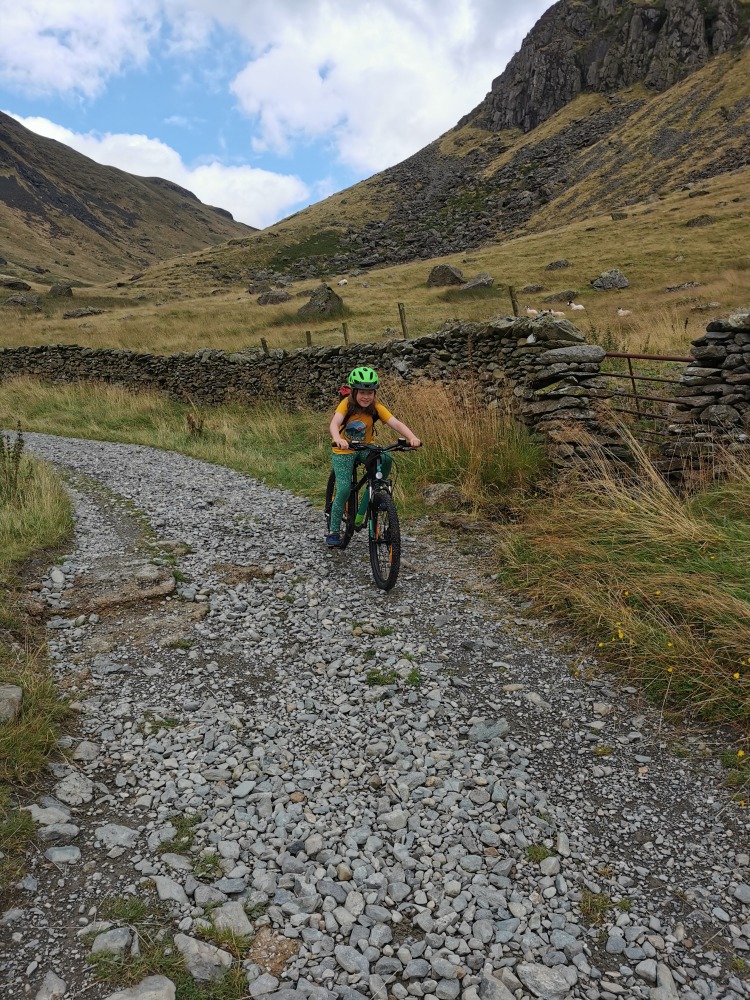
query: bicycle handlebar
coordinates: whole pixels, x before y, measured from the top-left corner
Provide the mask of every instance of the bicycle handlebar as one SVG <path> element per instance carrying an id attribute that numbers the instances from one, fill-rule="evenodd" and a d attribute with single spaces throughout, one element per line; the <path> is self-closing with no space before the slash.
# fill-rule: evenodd
<path id="1" fill-rule="evenodd" d="M 405 451 L 416 450 L 422 447 L 422 443 L 416 447 L 410 446 L 405 439 L 400 439 L 394 444 L 389 446 L 385 446 L 370 444 L 360 444 L 355 447 L 350 446 L 349 451 L 357 452 L 363 450 L 368 450 L 381 453 L 393 451 Z"/>

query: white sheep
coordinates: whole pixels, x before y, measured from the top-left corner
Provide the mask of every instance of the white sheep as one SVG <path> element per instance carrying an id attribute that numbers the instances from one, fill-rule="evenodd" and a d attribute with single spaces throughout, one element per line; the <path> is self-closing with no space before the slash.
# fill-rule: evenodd
<path id="1" fill-rule="evenodd" d="M 525 311 L 529 316 L 535 317 L 539 314 L 537 310 L 532 308 L 527 307 L 526 306 Z"/>
<path id="2" fill-rule="evenodd" d="M 618 317 L 626 317 L 631 315 L 632 311 L 624 308 L 618 307 L 616 311 Z"/>
<path id="3" fill-rule="evenodd" d="M 571 309 L 577 311 L 581 311 L 585 310 L 585 305 L 576 303 L 569 299 L 568 305 Z"/>
<path id="4" fill-rule="evenodd" d="M 565 317 L 565 313 L 563 311 L 559 311 L 551 310 L 551 315 L 555 317 Z"/>
<path id="5" fill-rule="evenodd" d="M 344 286 L 348 284 L 348 279 L 344 278 L 342 278 L 337 282 L 338 286 Z"/>

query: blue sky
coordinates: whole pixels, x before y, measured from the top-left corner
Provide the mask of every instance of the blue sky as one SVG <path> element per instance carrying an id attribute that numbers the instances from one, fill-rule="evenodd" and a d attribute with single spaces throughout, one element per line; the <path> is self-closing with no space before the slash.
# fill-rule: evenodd
<path id="1" fill-rule="evenodd" d="M 163 176 L 194 191 L 202 201 L 229 209 L 238 220 L 261 227 L 406 158 L 445 131 L 480 101 L 537 19 L 552 4 L 547 0 L 45 0 L 0 0 L 0 108 L 36 132 L 60 140 L 94 159 L 142 175 Z"/>

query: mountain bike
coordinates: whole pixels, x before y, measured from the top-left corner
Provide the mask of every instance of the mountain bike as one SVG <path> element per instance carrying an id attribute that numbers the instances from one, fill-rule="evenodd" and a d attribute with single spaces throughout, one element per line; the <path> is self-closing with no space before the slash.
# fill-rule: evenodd
<path id="1" fill-rule="evenodd" d="M 400 529 L 397 509 L 392 496 L 393 484 L 390 479 L 385 479 L 382 472 L 382 456 L 389 452 L 415 450 L 403 439 L 399 439 L 395 445 L 381 446 L 370 444 L 358 445 L 355 451 L 368 453 L 363 462 L 354 464 L 350 491 L 341 524 L 339 550 L 347 547 L 356 531 L 367 529 L 371 568 L 375 582 L 379 589 L 389 591 L 395 584 L 399 573 L 401 548 Z M 330 515 L 335 495 L 336 479 L 332 470 L 327 483 L 325 509 L 326 531 L 330 531 Z M 359 494 L 363 487 L 367 489 L 369 498 L 363 523 L 356 527 L 355 520 L 359 505 Z M 364 473 L 358 478 L 359 465 L 364 465 Z"/>

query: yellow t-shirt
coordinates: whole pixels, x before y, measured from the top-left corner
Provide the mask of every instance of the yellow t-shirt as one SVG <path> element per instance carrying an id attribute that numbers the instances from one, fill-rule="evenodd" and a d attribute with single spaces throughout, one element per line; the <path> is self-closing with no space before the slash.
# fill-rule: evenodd
<path id="1" fill-rule="evenodd" d="M 368 444 L 373 441 L 373 418 L 368 412 L 356 411 L 340 431 L 342 436 L 353 445 Z M 375 406 L 379 420 L 385 423 L 393 417 L 392 413 L 384 406 L 376 401 Z M 346 418 L 348 404 L 348 399 L 343 399 L 335 411 Z M 349 452 L 333 445 L 332 449 L 335 454 L 348 454 Z"/>

